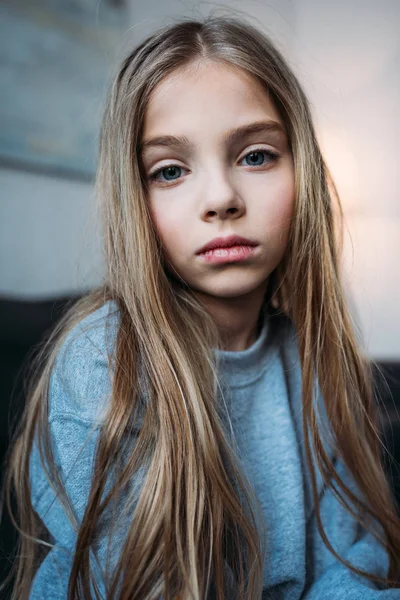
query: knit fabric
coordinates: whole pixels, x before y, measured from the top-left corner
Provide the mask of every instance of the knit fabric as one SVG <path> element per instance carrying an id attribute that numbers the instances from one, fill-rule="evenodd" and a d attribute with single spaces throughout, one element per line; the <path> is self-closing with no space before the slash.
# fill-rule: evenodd
<path id="1" fill-rule="evenodd" d="M 263 600 L 400 600 L 400 589 L 385 589 L 352 572 L 332 555 L 322 541 L 317 528 L 302 431 L 301 374 L 295 331 L 289 320 L 281 315 L 267 314 L 258 339 L 247 350 L 236 352 L 213 350 L 218 366 L 220 389 L 218 396 L 228 436 L 245 474 L 256 494 L 262 510 L 266 548 L 263 572 Z M 86 318 L 69 334 L 60 351 L 50 380 L 49 421 L 57 468 L 63 480 L 78 523 L 82 520 L 89 492 L 99 427 L 106 410 L 111 387 L 107 350 L 112 349 L 118 322 L 117 306 L 109 302 Z M 59 499 L 55 499 L 53 490 L 44 472 L 35 441 L 31 457 L 32 504 L 51 534 L 55 546 L 45 557 L 35 576 L 30 595 L 31 600 L 66 599 L 70 572 L 77 535 Z M 339 555 L 355 566 L 383 577 L 387 576 L 389 563 L 386 551 L 340 504 L 318 474 L 317 480 L 323 525 L 330 542 Z M 107 544 L 110 543 L 111 571 L 121 549 L 128 526 L 125 519 L 104 516 L 95 550 L 100 565 L 93 564 L 95 574 L 105 567 Z M 349 487 L 359 495 L 352 479 L 342 463 L 336 459 L 337 470 Z M 140 475 L 129 491 L 140 489 Z M 109 313 L 111 327 L 106 329 L 106 317 Z M 99 588 L 105 593 L 99 575 Z"/>

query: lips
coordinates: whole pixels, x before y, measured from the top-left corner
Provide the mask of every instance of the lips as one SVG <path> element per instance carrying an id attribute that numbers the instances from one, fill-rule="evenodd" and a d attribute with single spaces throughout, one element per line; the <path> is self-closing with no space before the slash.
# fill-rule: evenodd
<path id="1" fill-rule="evenodd" d="M 206 252 L 211 250 L 218 249 L 228 248 L 236 246 L 254 246 L 252 247 L 259 245 L 255 241 L 235 235 L 232 235 L 227 237 L 219 237 L 212 240 L 208 243 L 201 247 L 196 253 L 198 255 Z"/>

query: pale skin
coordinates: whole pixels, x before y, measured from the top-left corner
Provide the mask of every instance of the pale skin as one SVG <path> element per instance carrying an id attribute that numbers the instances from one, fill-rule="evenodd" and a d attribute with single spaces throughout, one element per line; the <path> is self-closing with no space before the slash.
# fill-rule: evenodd
<path id="1" fill-rule="evenodd" d="M 288 140 L 280 114 L 264 89 L 244 71 L 216 62 L 202 61 L 174 72 L 159 83 L 152 95 L 146 112 L 142 140 L 142 159 L 149 186 L 149 202 L 156 229 L 171 267 L 184 279 L 214 318 L 220 330 L 225 350 L 238 351 L 248 348 L 258 338 L 257 323 L 269 276 L 283 258 L 287 245 L 294 205 L 294 168 Z M 258 246 L 249 258 L 237 263 L 208 264 L 195 252 L 216 237 L 225 237 L 233 234 L 255 240 Z M 166 136 L 187 136 L 191 148 L 170 144 L 145 146 L 153 137 Z M 226 135 L 239 127 L 261 122 L 269 124 L 270 128 L 228 140 Z"/>

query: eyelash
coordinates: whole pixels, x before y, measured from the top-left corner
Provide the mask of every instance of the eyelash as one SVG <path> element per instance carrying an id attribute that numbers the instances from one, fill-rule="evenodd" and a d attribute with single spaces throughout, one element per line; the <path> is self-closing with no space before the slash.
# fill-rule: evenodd
<path id="1" fill-rule="evenodd" d="M 171 164 L 164 165 L 149 175 L 148 179 L 152 182 L 156 183 L 163 186 L 168 186 L 176 181 L 179 181 L 180 178 L 166 182 L 161 182 L 156 180 L 157 175 L 166 169 L 173 167 L 177 167 L 184 170 L 184 168 L 174 163 L 169 163 Z M 263 153 L 269 156 L 272 162 L 276 161 L 280 156 L 280 155 L 270 150 L 264 149 L 266 148 L 253 148 L 250 152 L 243 156 L 241 160 L 245 159 L 248 155 L 255 153 Z M 258 165 L 254 167 L 257 169 L 265 165 Z"/>

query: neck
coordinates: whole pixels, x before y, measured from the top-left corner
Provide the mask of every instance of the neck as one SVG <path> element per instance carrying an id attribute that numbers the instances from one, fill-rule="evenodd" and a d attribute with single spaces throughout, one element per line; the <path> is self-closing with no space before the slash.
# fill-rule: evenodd
<path id="1" fill-rule="evenodd" d="M 257 339 L 259 332 L 259 319 L 264 300 L 265 292 L 265 285 L 259 289 L 254 291 L 250 294 L 232 298 L 223 298 L 204 294 L 200 292 L 196 293 L 214 319 L 218 327 L 222 344 L 220 349 L 230 351 L 241 351 L 246 349 L 252 345 Z"/>

